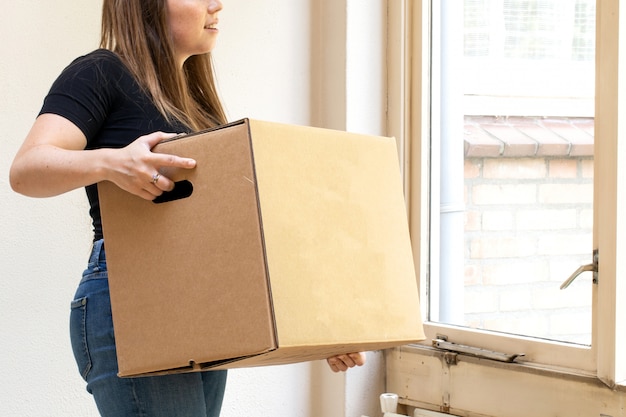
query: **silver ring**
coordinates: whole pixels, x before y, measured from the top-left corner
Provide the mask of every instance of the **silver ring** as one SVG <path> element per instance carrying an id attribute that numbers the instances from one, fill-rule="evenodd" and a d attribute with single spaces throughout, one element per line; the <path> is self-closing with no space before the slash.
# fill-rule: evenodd
<path id="1" fill-rule="evenodd" d="M 158 173 L 154 174 L 153 174 L 151 183 L 154 184 L 156 184 L 158 181 L 160 177 L 160 174 Z"/>

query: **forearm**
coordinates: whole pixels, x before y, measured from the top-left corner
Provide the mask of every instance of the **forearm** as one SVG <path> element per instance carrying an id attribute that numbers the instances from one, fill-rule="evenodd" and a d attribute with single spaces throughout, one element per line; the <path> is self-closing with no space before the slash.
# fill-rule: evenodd
<path id="1" fill-rule="evenodd" d="M 114 149 L 82 150 L 69 150 L 46 144 L 42 144 L 31 148 L 17 155 L 10 170 L 10 183 L 13 190 L 21 194 L 32 197 L 52 197 L 79 188 L 102 181 L 107 179 L 107 161 Z"/>

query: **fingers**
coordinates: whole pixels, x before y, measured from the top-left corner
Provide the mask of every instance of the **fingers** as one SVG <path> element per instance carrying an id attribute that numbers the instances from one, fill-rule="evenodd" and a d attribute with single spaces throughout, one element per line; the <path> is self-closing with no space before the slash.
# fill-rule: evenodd
<path id="1" fill-rule="evenodd" d="M 195 167 L 196 163 L 195 159 L 180 157 L 175 155 L 152 152 L 152 148 L 161 141 L 175 136 L 177 134 L 157 132 L 139 138 L 122 150 L 121 159 L 127 162 L 121 162 L 121 168 L 117 170 L 118 174 L 115 182 L 122 188 L 147 200 L 152 200 L 167 191 L 171 191 L 176 184 L 168 177 L 175 172 L 176 168 L 191 169 Z M 174 171 L 168 168 L 175 168 Z"/>
<path id="2" fill-rule="evenodd" d="M 347 354 L 337 355 L 327 359 L 327 363 L 333 372 L 344 372 L 353 367 L 357 366 L 361 366 L 365 364 L 366 360 L 366 356 L 364 352 L 356 352 Z"/>
<path id="3" fill-rule="evenodd" d="M 195 167 L 196 161 L 190 158 L 185 158 L 174 155 L 157 153 L 153 153 L 154 157 L 154 162 L 159 166 L 176 167 L 189 169 Z M 178 135 L 174 133 L 155 132 L 137 139 L 147 146 L 149 150 L 165 139 L 170 139 Z"/>
<path id="4" fill-rule="evenodd" d="M 168 169 L 172 167 L 186 169 L 193 169 L 196 165 L 196 160 L 189 158 L 183 158 L 175 155 L 163 154 L 153 154 L 154 156 L 152 163 L 156 167 L 158 167 L 149 179 L 149 184 L 153 187 L 148 187 L 146 190 L 153 193 L 156 198 L 163 193 L 161 192 L 171 191 L 175 186 L 174 181 L 168 177 L 176 172 L 176 170 Z"/>
<path id="5" fill-rule="evenodd" d="M 135 191 L 131 188 L 127 188 L 127 191 L 131 192 L 144 199 L 149 200 L 153 200 L 161 195 L 165 192 L 172 191 L 175 186 L 175 182 L 160 173 L 156 172 L 145 179 L 146 175 L 142 174 L 141 182 L 137 191 Z"/>
<path id="6" fill-rule="evenodd" d="M 154 133 L 140 137 L 126 147 L 127 152 L 134 163 L 140 163 L 146 166 L 152 167 L 156 170 L 161 167 L 173 167 L 189 169 L 195 167 L 196 161 L 190 158 L 186 158 L 175 155 L 160 153 L 156 153 L 152 152 L 152 148 L 162 141 L 177 136 L 175 133 L 154 132 Z M 151 171 L 148 175 L 152 175 Z"/>
<path id="7" fill-rule="evenodd" d="M 196 167 L 196 162 L 194 159 L 181 157 L 175 155 L 167 154 L 153 153 L 154 161 L 155 164 L 161 167 L 171 167 L 189 169 Z"/>
<path id="8" fill-rule="evenodd" d="M 175 182 L 163 175 L 159 172 L 155 172 L 150 178 L 143 189 L 147 192 L 146 198 L 151 200 L 159 196 L 164 192 L 171 191 L 175 186 Z"/>
<path id="9" fill-rule="evenodd" d="M 366 360 L 366 356 L 365 352 L 358 352 L 354 353 L 351 353 L 347 355 L 352 359 L 356 366 L 361 366 L 365 364 Z"/>
<path id="10" fill-rule="evenodd" d="M 149 147 L 147 149 L 151 149 L 155 146 L 161 141 L 175 137 L 178 134 L 174 133 L 163 133 L 165 132 L 154 132 L 150 134 L 138 138 L 138 140 L 142 142 Z"/>

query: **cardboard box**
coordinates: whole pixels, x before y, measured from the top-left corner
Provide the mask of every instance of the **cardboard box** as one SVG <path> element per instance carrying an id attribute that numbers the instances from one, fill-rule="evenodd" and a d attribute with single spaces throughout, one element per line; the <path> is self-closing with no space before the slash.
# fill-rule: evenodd
<path id="1" fill-rule="evenodd" d="M 244 119 L 222 127 L 160 143 L 153 151 L 195 158 L 198 165 L 192 170 L 172 170 L 162 173 L 178 182 L 176 189 L 164 199 L 180 198 L 165 202 L 151 202 L 135 197 L 104 181 L 99 186 L 120 377 L 226 368 L 281 364 L 322 359 L 340 353 L 383 349 L 424 339 L 395 139 Z"/>

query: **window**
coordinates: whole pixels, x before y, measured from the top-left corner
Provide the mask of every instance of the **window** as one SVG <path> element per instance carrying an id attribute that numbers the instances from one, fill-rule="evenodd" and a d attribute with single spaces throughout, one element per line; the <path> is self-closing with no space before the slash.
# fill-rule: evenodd
<path id="1" fill-rule="evenodd" d="M 626 27 L 626 12 L 619 10 L 619 1 L 501 1 L 502 8 L 530 6 L 536 16 L 551 14 L 561 20 L 554 25 L 569 25 L 570 59 L 585 61 L 586 73 L 598 63 L 589 83 L 575 94 L 583 100 L 590 86 L 597 87 L 593 114 L 583 107 L 580 113 L 542 111 L 556 107 L 533 105 L 534 111 L 487 111 L 487 104 L 471 113 L 461 91 L 463 77 L 446 78 L 445 72 L 456 67 L 442 64 L 456 45 L 445 45 L 449 38 L 438 35 L 440 8 L 458 6 L 455 2 L 416 1 L 390 5 L 390 17 L 397 24 L 409 40 L 398 53 L 406 59 L 390 74 L 391 85 L 402 87 L 390 93 L 390 124 L 404 139 L 409 212 L 423 305 L 428 305 L 426 329 L 429 338 L 422 346 L 398 348 L 387 355 L 388 389 L 399 393 L 404 404 L 462 414 L 506 417 L 511 409 L 524 410 L 527 415 L 617 415 L 625 395 L 621 384 L 626 378 L 626 358 L 620 352 L 626 351 L 626 339 L 622 334 L 626 313 L 621 304 L 626 294 L 626 282 L 620 279 L 626 272 L 626 259 L 620 255 L 626 233 L 620 216 L 626 209 L 620 205 L 626 191 L 617 179 L 626 163 L 626 151 L 618 144 L 622 120 L 626 121 L 626 111 L 620 103 L 626 99 L 626 90 L 619 88 L 620 62 L 626 54 L 619 26 Z M 466 184 L 456 175 L 449 184 L 443 178 L 460 167 L 468 169 L 463 154 L 472 146 L 485 152 L 490 140 L 467 142 L 467 125 L 479 125 L 487 139 L 496 140 L 499 156 L 491 156 L 491 170 L 509 175 L 529 172 L 528 168 L 512 165 L 513 152 L 534 147 L 534 155 L 522 158 L 532 166 L 537 160 L 540 144 L 530 130 L 506 143 L 494 131 L 488 131 L 483 117 L 518 132 L 522 127 L 513 123 L 554 119 L 562 123 L 584 122 L 570 127 L 600 139 L 591 144 L 593 151 L 575 160 L 577 174 L 585 173 L 585 207 L 575 209 L 579 213 L 586 211 L 583 227 L 586 241 L 575 252 L 581 260 L 560 269 L 570 275 L 579 265 L 592 263 L 593 250 L 598 252 L 598 280 L 595 284 L 587 272 L 574 281 L 575 286 L 558 292 L 567 302 L 577 298 L 586 302 L 583 321 L 569 310 L 563 316 L 573 327 L 585 327 L 584 338 L 567 334 L 536 333 L 523 329 L 471 325 L 463 307 L 462 314 L 441 305 L 452 293 L 448 288 L 461 288 L 459 304 L 466 304 L 466 238 L 443 247 L 454 254 L 456 261 L 439 262 L 439 240 L 446 241 L 440 223 L 442 212 L 455 214 L 449 224 L 454 236 L 466 226 Z M 509 193 L 490 224 L 505 224 L 518 193 Z M 433 341 L 447 337 L 449 343 L 480 349 L 458 355 L 450 350 L 433 348 Z M 479 352 L 499 352 L 525 355 L 508 362 L 481 358 Z M 558 159 L 554 153 L 542 164 L 547 170 L 568 165 L 573 155 Z M 446 8 L 443 23 L 459 28 L 466 17 Z M 479 29 L 474 40 L 462 36 L 461 44 L 481 52 Z M 593 64 L 589 64 L 589 45 L 596 33 L 599 47 Z M 544 90 L 552 100 L 558 91 L 548 83 L 528 95 L 533 97 Z M 511 28 L 525 26 L 519 9 L 513 9 Z M 524 52 L 529 58 L 546 57 L 553 47 Z M 505 279 L 519 273 L 520 268 L 505 264 L 501 266 Z M 450 282 L 441 281 L 441 268 L 456 267 Z M 543 194 L 549 197 L 569 186 L 564 181 Z M 588 17 L 595 7 L 597 33 L 590 29 Z M 493 2 L 467 1 L 469 6 L 493 7 Z M 543 255 L 549 262 L 560 259 L 563 254 L 547 252 Z M 555 215 L 543 217 L 556 225 L 566 216 Z M 519 29 L 516 37 L 511 34 L 509 46 L 522 43 Z M 552 277 L 549 284 L 558 287 L 567 276 Z M 513 291 L 510 300 L 517 303 L 523 299 L 521 291 Z M 444 45 L 442 54 L 431 53 L 430 45 Z M 526 88 L 518 88 L 516 93 L 525 101 Z M 484 245 L 489 250 L 502 250 L 502 245 Z M 582 144 L 572 137 L 567 148 Z M 486 102 L 497 96 L 485 90 Z M 542 32 L 536 44 L 541 45 L 547 35 Z M 518 244 L 521 239 L 518 232 L 510 240 Z M 570 234 L 570 243 L 583 241 Z M 593 129 L 585 126 L 594 115 Z M 523 178 L 519 185 L 528 185 L 530 178 Z M 479 96 L 478 83 L 471 94 Z M 563 140 L 562 133 L 547 129 Z M 561 89 L 571 93 L 576 85 Z M 403 97 L 409 97 L 404 107 L 400 104 Z M 584 24 L 576 15 L 587 16 Z M 551 63 L 563 63 L 562 56 Z M 490 103 L 491 108 L 506 108 Z M 392 82 L 400 76 L 404 82 Z M 527 67 L 529 79 L 532 66 Z M 545 248 L 559 248 L 553 244 Z"/>
<path id="2" fill-rule="evenodd" d="M 566 74 L 572 62 L 582 55 L 577 50 L 575 6 L 587 5 L 586 26 L 594 27 L 595 8 L 592 1 L 564 2 L 556 0 L 530 1 L 465 1 L 465 10 L 443 3 L 433 6 L 431 64 L 433 79 L 430 95 L 430 194 L 429 319 L 436 322 L 587 345 L 591 344 L 591 273 L 580 279 L 564 293 L 558 286 L 582 264 L 591 262 L 593 214 L 593 118 L 557 117 L 545 107 L 537 106 L 528 117 L 525 98 L 566 101 L 571 98 L 558 89 L 578 94 L 588 93 L 565 82 L 557 88 L 547 88 L 543 85 L 559 85 L 556 74 Z M 508 114 L 496 113 L 500 100 L 468 113 L 468 107 L 459 105 L 462 99 L 479 97 L 487 104 L 496 96 L 509 100 Z M 593 85 L 594 70 L 579 71 L 579 85 Z M 480 67 L 474 78 L 467 78 L 468 68 Z M 593 63 L 593 47 L 582 57 Z M 478 113 L 489 109 L 493 113 Z"/>
<path id="3" fill-rule="evenodd" d="M 550 0 L 465 0 L 465 11 L 455 6 L 433 7 L 432 69 L 439 75 L 431 90 L 431 182 L 430 233 L 431 239 L 429 313 L 432 321 L 575 343 L 591 345 L 591 273 L 581 277 L 564 293 L 558 286 L 581 265 L 591 262 L 593 213 L 593 118 L 558 116 L 546 105 L 534 105 L 530 114 L 527 99 L 538 102 L 555 101 L 577 105 L 579 96 L 593 98 L 594 72 L 594 46 L 580 41 L 579 32 L 590 32 L 593 41 L 595 22 L 595 3 L 591 0 L 568 1 Z M 571 67 L 579 61 L 583 63 L 570 81 Z M 464 98 L 479 98 L 483 101 L 466 100 L 463 107 L 456 105 Z M 507 113 L 503 114 L 500 99 L 507 99 Z M 462 38 L 458 26 L 465 27 Z"/>

